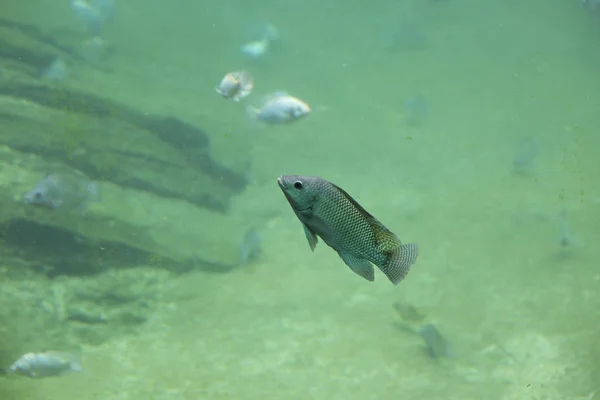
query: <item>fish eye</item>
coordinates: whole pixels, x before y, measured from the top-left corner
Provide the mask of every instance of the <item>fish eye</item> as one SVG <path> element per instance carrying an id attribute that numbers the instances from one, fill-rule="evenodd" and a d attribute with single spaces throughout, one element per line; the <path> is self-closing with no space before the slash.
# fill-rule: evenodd
<path id="1" fill-rule="evenodd" d="M 303 185 L 301 181 L 298 181 L 294 182 L 294 187 L 295 189 L 299 190 L 303 189 Z"/>
<path id="2" fill-rule="evenodd" d="M 34 198 L 37 200 L 41 199 L 42 198 L 42 194 L 41 192 L 37 192 L 34 194 Z"/>

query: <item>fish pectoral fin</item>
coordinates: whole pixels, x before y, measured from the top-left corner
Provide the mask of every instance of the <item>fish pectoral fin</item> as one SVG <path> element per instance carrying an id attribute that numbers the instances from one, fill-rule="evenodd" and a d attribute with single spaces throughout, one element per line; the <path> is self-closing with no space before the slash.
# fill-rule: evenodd
<path id="1" fill-rule="evenodd" d="M 411 266 L 416 260 L 418 253 L 418 246 L 415 244 L 405 244 L 398 247 L 391 251 L 387 252 L 387 260 L 379 267 L 393 284 L 397 284 L 406 277 Z"/>
<path id="2" fill-rule="evenodd" d="M 359 258 L 349 253 L 338 252 L 339 255 L 346 264 L 350 267 L 352 271 L 361 276 L 369 281 L 374 281 L 374 271 L 373 267 L 370 262 L 364 259 Z"/>
<path id="3" fill-rule="evenodd" d="M 316 234 L 313 232 L 303 223 L 303 226 L 306 237 L 309 243 L 310 247 L 313 252 L 318 242 L 318 238 Z"/>

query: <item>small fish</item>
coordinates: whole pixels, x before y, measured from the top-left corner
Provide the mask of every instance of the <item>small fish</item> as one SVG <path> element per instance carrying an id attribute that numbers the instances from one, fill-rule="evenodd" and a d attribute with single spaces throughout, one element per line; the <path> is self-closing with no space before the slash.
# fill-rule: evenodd
<path id="1" fill-rule="evenodd" d="M 51 209 L 84 207 L 91 201 L 99 200 L 99 187 L 98 183 L 89 181 L 85 176 L 70 176 L 54 173 L 45 177 L 29 192 L 24 195 L 24 200 L 26 204 Z"/>
<path id="2" fill-rule="evenodd" d="M 252 35 L 255 38 L 260 38 L 249 42 L 241 46 L 241 52 L 247 56 L 254 58 L 259 58 L 266 54 L 271 48 L 272 43 L 277 41 L 279 38 L 279 31 L 275 25 L 269 23 L 259 25 Z"/>
<path id="3" fill-rule="evenodd" d="M 9 367 L 9 372 L 34 378 L 48 377 L 65 375 L 74 372 L 78 372 L 82 371 L 81 363 L 77 357 L 69 353 L 52 351 L 37 353 L 27 353 L 23 355 Z"/>
<path id="4" fill-rule="evenodd" d="M 256 39 L 260 39 L 267 40 L 271 42 L 274 42 L 280 39 L 279 29 L 273 24 L 267 21 L 264 21 L 257 24 L 252 25 L 247 32 L 247 36 Z"/>
<path id="5" fill-rule="evenodd" d="M 239 258 L 242 265 L 248 264 L 255 260 L 260 256 L 261 250 L 261 245 L 262 239 L 259 233 L 252 227 L 245 235 L 243 240 L 240 246 Z"/>
<path id="6" fill-rule="evenodd" d="M 291 123 L 309 115 L 311 111 L 310 105 L 295 97 L 291 96 L 284 92 L 278 92 L 266 97 L 259 108 L 249 106 L 246 110 L 252 119 L 258 120 L 271 125 Z"/>
<path id="7" fill-rule="evenodd" d="M 253 58 L 257 58 L 262 56 L 266 54 L 269 48 L 270 44 L 270 40 L 264 37 L 263 39 L 252 41 L 245 44 L 241 46 L 241 52 L 246 55 Z"/>
<path id="8" fill-rule="evenodd" d="M 71 0 L 71 7 L 77 18 L 79 18 L 86 26 L 89 31 L 93 34 L 100 34 L 107 22 L 111 20 L 114 14 L 114 5 L 112 0 Z"/>
<path id="9" fill-rule="evenodd" d="M 78 54 L 86 61 L 92 63 L 97 63 L 107 56 L 109 52 L 109 46 L 105 40 L 98 36 L 93 37 L 83 41 L 77 50 Z"/>
<path id="10" fill-rule="evenodd" d="M 252 91 L 254 85 L 252 77 L 246 71 L 240 71 L 238 72 L 231 72 L 225 75 L 216 89 L 216 91 L 226 99 L 231 99 L 236 102 L 238 102 L 243 98 L 249 95 Z"/>
<path id="11" fill-rule="evenodd" d="M 441 333 L 433 323 L 427 323 L 418 328 L 416 332 L 424 341 L 427 347 L 428 353 L 431 357 L 436 358 L 450 357 L 452 354 L 452 348 L 451 344 Z"/>
<path id="12" fill-rule="evenodd" d="M 411 323 L 420 322 L 424 320 L 427 315 L 420 309 L 411 304 L 398 301 L 393 303 L 393 307 L 398 314 L 401 318 L 403 322 Z"/>
<path id="13" fill-rule="evenodd" d="M 417 260 L 417 244 L 402 244 L 398 238 L 343 190 L 334 184 L 319 177 L 311 176 L 283 175 L 276 180 L 295 213 L 303 225 L 305 234 L 313 252 L 319 236 L 327 245 L 336 250 L 344 262 L 357 274 L 370 281 L 374 281 L 374 270 L 371 263 L 379 267 L 393 284 L 398 284 L 407 274 L 412 264 Z"/>

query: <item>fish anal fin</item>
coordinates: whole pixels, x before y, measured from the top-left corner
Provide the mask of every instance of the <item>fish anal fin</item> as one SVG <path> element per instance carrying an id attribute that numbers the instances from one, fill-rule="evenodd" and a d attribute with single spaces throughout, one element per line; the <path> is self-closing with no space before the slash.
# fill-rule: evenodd
<path id="1" fill-rule="evenodd" d="M 303 224 L 304 231 L 310 247 L 313 252 L 318 242 L 318 238 L 316 234 L 313 232 L 303 223 L 302 226 Z"/>
<path id="2" fill-rule="evenodd" d="M 338 252 L 343 261 L 350 267 L 352 271 L 369 281 L 374 281 L 374 271 L 373 267 L 370 262 L 364 259 L 359 258 L 349 253 L 342 252 Z"/>
<path id="3" fill-rule="evenodd" d="M 390 251 L 386 252 L 388 256 L 386 261 L 379 267 L 392 283 L 396 285 L 405 278 L 409 271 L 411 266 L 415 263 L 418 253 L 418 248 L 417 244 L 406 244 L 397 247 Z"/>

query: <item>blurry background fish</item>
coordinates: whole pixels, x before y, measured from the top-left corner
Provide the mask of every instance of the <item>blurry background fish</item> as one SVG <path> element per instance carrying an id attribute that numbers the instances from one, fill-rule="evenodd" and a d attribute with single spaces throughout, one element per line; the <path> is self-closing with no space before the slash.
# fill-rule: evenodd
<path id="1" fill-rule="evenodd" d="M 253 34 L 254 39 L 246 43 L 241 46 L 241 52 L 246 55 L 253 58 L 257 58 L 265 55 L 275 41 L 279 40 L 279 33 L 277 28 L 273 24 L 267 23 L 260 26 Z"/>
<path id="2" fill-rule="evenodd" d="M 416 307 L 409 303 L 397 301 L 392 306 L 402 321 L 397 321 L 396 325 L 399 329 L 419 335 L 425 344 L 428 355 L 435 359 L 449 357 L 453 356 L 453 347 L 451 343 L 439 330 L 434 322 L 428 322 L 428 316 L 425 310 Z"/>
<path id="3" fill-rule="evenodd" d="M 240 246 L 239 259 L 241 264 L 243 265 L 251 263 L 255 261 L 260 257 L 261 253 L 261 244 L 262 240 L 261 236 L 257 230 L 253 228 L 250 228 L 245 235 L 242 242 Z"/>
<path id="4" fill-rule="evenodd" d="M 64 60 L 59 58 L 55 58 L 48 66 L 39 70 L 38 75 L 42 78 L 50 81 L 57 82 L 62 82 L 68 79 L 69 74 L 67 65 Z"/>
<path id="5" fill-rule="evenodd" d="M 33 378 L 40 378 L 45 377 L 60 376 L 75 372 L 80 372 L 82 369 L 79 357 L 67 352 L 50 351 L 39 353 L 27 353 L 23 355 L 9 367 L 9 372 Z"/>
<path id="6" fill-rule="evenodd" d="M 51 209 L 83 209 L 93 201 L 99 201 L 100 195 L 98 183 L 90 180 L 82 174 L 74 175 L 70 175 L 55 173 L 48 175 L 38 182 L 33 189 L 24 195 L 24 202 L 30 205 Z"/>
<path id="7" fill-rule="evenodd" d="M 106 25 L 113 20 L 115 9 L 114 2 L 111 0 L 71 0 L 71 7 L 76 16 L 83 24 L 89 33 L 96 35 L 100 34 Z"/>
<path id="8" fill-rule="evenodd" d="M 248 106 L 246 109 L 250 119 L 263 122 L 272 125 L 291 123 L 309 115 L 312 110 L 309 105 L 296 97 L 290 95 L 283 91 L 279 91 L 264 97 L 259 107 Z"/>
<path id="9" fill-rule="evenodd" d="M 427 351 L 430 356 L 435 359 L 449 357 L 453 355 L 452 345 L 438 329 L 433 323 L 427 323 L 416 328 L 416 333 L 422 338 L 426 346 Z"/>
<path id="10" fill-rule="evenodd" d="M 77 50 L 79 55 L 88 62 L 93 64 L 98 62 L 104 58 L 109 52 L 109 47 L 104 39 L 99 36 L 94 36 L 94 37 L 84 40 L 81 44 Z"/>
<path id="11" fill-rule="evenodd" d="M 234 71 L 226 74 L 217 87 L 216 90 L 220 95 L 227 99 L 231 99 L 236 102 L 238 102 L 243 98 L 249 95 L 252 91 L 254 85 L 252 77 L 245 71 Z"/>

